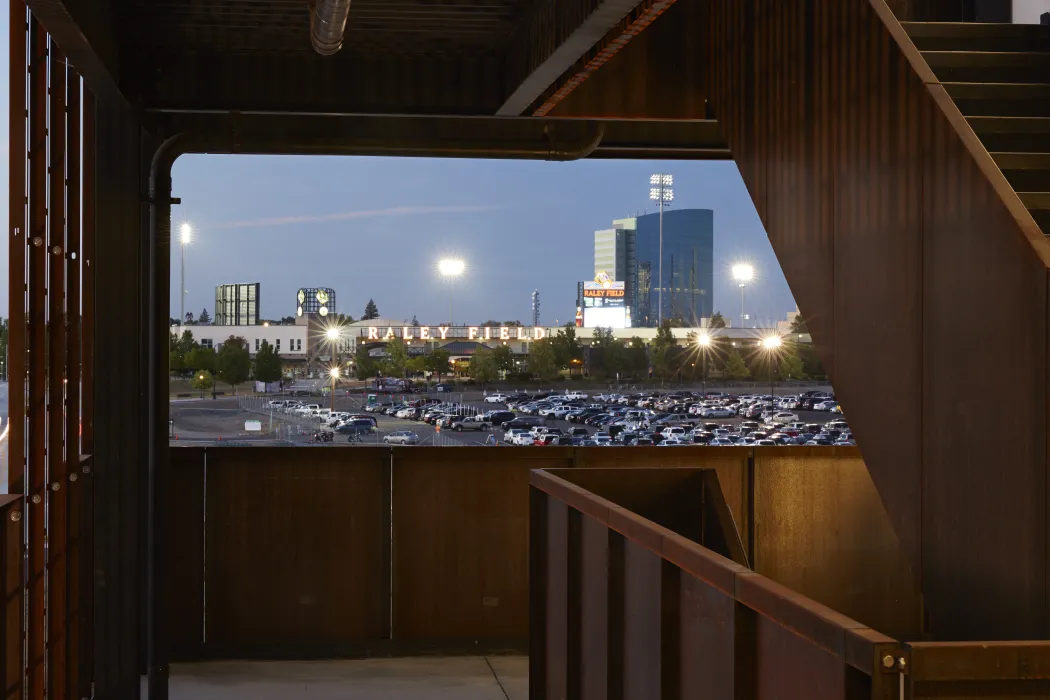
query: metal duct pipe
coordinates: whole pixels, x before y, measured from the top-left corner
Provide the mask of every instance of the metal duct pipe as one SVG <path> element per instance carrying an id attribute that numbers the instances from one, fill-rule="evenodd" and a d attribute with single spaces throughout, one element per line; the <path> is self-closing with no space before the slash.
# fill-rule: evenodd
<path id="1" fill-rule="evenodd" d="M 311 15 L 311 41 L 314 49 L 318 54 L 326 56 L 335 55 L 341 48 L 350 6 L 350 0 L 316 0 Z"/>

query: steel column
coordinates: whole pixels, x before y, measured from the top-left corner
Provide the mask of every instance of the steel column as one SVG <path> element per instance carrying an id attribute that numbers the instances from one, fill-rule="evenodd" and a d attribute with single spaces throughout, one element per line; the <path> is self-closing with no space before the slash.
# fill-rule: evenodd
<path id="1" fill-rule="evenodd" d="M 83 265 L 80 327 L 81 331 L 80 344 L 82 376 L 81 417 L 81 451 L 88 456 L 94 454 L 94 327 L 95 311 L 94 272 L 95 232 L 95 157 L 96 153 L 95 116 L 95 99 L 85 86 L 83 96 L 83 118 L 82 127 L 83 151 L 82 211 L 83 219 L 81 249 L 81 257 Z M 76 572 L 79 582 L 80 599 L 77 612 L 79 636 L 77 641 L 81 672 L 77 674 L 76 694 L 70 697 L 91 697 L 94 662 L 93 644 L 94 556 L 93 499 L 94 483 L 92 461 L 85 461 L 80 469 L 82 497 L 78 523 L 80 530 L 80 569 Z"/>
<path id="2" fill-rule="evenodd" d="M 66 672 L 67 550 L 67 489 L 65 485 L 65 450 L 64 439 L 65 417 L 65 372 L 67 341 L 65 311 L 65 256 L 66 231 L 65 222 L 66 97 L 67 60 L 58 45 L 49 38 L 49 172 L 48 242 L 46 252 L 48 275 L 46 294 L 48 303 L 47 344 L 48 361 L 47 420 L 48 425 L 45 500 L 47 504 L 47 687 L 49 696 L 54 697 L 59 689 L 66 687 Z"/>
<path id="3" fill-rule="evenodd" d="M 31 16 L 29 34 L 29 217 L 27 230 L 30 237 L 28 275 L 28 364 L 29 368 L 27 406 L 28 470 L 28 557 L 27 684 L 27 697 L 33 700 L 45 698 L 46 620 L 46 558 L 45 546 L 46 528 L 44 500 L 47 486 L 46 441 L 47 316 L 46 312 L 47 236 L 47 175 L 48 37 L 42 25 Z"/>

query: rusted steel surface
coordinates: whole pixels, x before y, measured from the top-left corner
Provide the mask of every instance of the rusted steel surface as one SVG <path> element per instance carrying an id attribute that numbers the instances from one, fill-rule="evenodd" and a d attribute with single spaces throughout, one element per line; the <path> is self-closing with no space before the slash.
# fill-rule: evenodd
<path id="1" fill-rule="evenodd" d="M 21 3 L 11 1 L 9 24 L 10 61 L 9 66 L 9 160 L 8 171 L 9 185 L 8 240 L 9 262 L 9 312 L 8 355 L 4 378 L 8 380 L 9 429 L 8 446 L 8 490 L 12 493 L 25 493 L 25 445 L 26 351 L 26 310 L 25 306 L 27 247 L 26 210 L 26 180 L 27 146 L 25 133 L 27 112 L 26 92 L 27 86 L 27 11 Z"/>
<path id="2" fill-rule="evenodd" d="M 550 500 L 546 510 L 546 604 L 545 613 L 546 647 L 544 652 L 545 660 L 545 698 L 568 697 L 568 620 L 570 604 L 569 597 L 568 566 L 569 510 L 566 504 Z"/>
<path id="3" fill-rule="evenodd" d="M 206 559 L 206 638 L 217 654 L 292 654 L 297 649 L 332 654 L 343 645 L 350 646 L 387 637 L 389 617 L 387 575 L 384 563 L 389 534 L 389 498 L 389 449 L 326 450 L 313 452 L 309 461 L 303 463 L 301 448 L 228 448 L 208 451 Z"/>
<path id="4" fill-rule="evenodd" d="M 538 467 L 566 467 L 571 465 L 571 451 L 558 449 L 538 455 L 509 448 L 498 452 L 456 447 L 393 449 L 393 535 L 394 539 L 393 586 L 393 638 L 403 640 L 500 640 L 523 643 L 528 634 L 528 470 Z"/>
<path id="5" fill-rule="evenodd" d="M 78 431 L 81 436 L 81 451 L 89 457 L 81 460 L 79 480 L 80 485 L 79 546 L 79 567 L 75 572 L 79 582 L 79 595 L 77 617 L 78 638 L 76 652 L 79 660 L 75 691 L 81 698 L 90 696 L 93 678 L 94 650 L 93 640 L 94 584 L 94 472 L 92 456 L 94 448 L 93 410 L 94 392 L 94 320 L 95 298 L 94 277 L 95 205 L 95 100 L 85 85 L 82 94 L 82 173 L 81 194 L 82 228 L 80 257 L 82 261 L 80 334 L 81 378 L 81 392 Z"/>
<path id="6" fill-rule="evenodd" d="M 584 517 L 574 509 L 574 513 L 581 516 L 578 611 L 579 615 L 579 646 L 577 651 L 579 668 L 579 697 L 583 700 L 602 700 L 608 696 L 608 685 L 610 642 L 622 644 L 622 637 L 611 641 L 609 625 L 609 602 L 610 532 L 606 526 L 594 518 Z"/>
<path id="7" fill-rule="evenodd" d="M 207 449 L 200 447 L 178 447 L 169 450 L 170 474 L 166 497 L 168 501 L 164 510 L 168 518 L 166 551 L 170 561 L 168 578 L 170 653 L 172 661 L 187 661 L 199 659 L 204 655 L 205 529 L 205 464 Z"/>
<path id="8" fill-rule="evenodd" d="M 0 645 L 0 692 L 5 700 L 20 700 L 23 696 L 24 664 L 22 632 L 24 598 L 23 567 L 23 499 L 20 494 L 0 495 L 0 590 L 3 596 L 0 602 L 0 631 L 3 635 L 4 644 Z"/>
<path id="9" fill-rule="evenodd" d="M 68 483 L 65 466 L 66 388 L 67 340 L 65 260 L 66 254 L 66 121 L 67 59 L 57 44 L 49 36 L 49 162 L 47 266 L 48 270 L 47 293 L 48 310 L 47 339 L 48 368 L 47 411 L 48 430 L 46 495 L 47 513 L 47 688 L 67 688 L 67 601 Z"/>
<path id="10" fill-rule="evenodd" d="M 926 85 L 873 7 L 877 2 L 719 0 L 701 4 L 700 21 L 683 27 L 705 51 L 701 81 L 861 447 L 894 528 L 922 585 L 934 630 L 948 637 L 1038 637 L 1046 634 L 1046 498 L 1030 498 L 1047 483 L 1047 245 L 1002 196 L 936 98 L 940 85 Z M 999 337 L 1011 336 L 1011 362 L 1003 375 L 969 371 L 995 362 Z M 956 430 L 959 424 L 980 424 L 980 433 L 1013 435 L 1003 446 Z M 1006 408 L 990 419 L 970 397 L 996 394 Z M 996 317 L 973 334 L 961 332 L 969 318 L 989 313 Z M 1002 308 L 1033 322 L 1016 332 L 1012 321 L 991 311 Z M 978 289 L 966 281 L 978 277 L 989 282 Z M 988 474 L 982 466 L 989 462 L 1005 466 Z M 964 512 L 981 512 L 981 518 L 958 518 Z"/>
<path id="11" fill-rule="evenodd" d="M 70 66 L 68 83 L 66 136 L 67 148 L 67 227 L 65 257 L 67 289 L 65 318 L 67 339 L 66 352 L 65 470 L 62 479 L 64 488 L 68 488 L 67 588 L 66 637 L 67 697 L 75 697 L 79 691 L 81 674 L 91 674 L 81 667 L 80 647 L 81 643 L 80 630 L 82 542 L 81 520 L 84 506 L 84 483 L 81 472 L 81 334 L 81 267 L 83 260 L 81 253 L 81 81 L 75 70 Z"/>
<path id="12" fill-rule="evenodd" d="M 815 452 L 810 453 L 761 448 L 755 452 L 755 571 L 852 618 L 892 636 L 923 633 L 923 608 L 918 582 L 861 457 Z"/>
<path id="13" fill-rule="evenodd" d="M 535 472 L 530 477 L 534 494 L 541 493 L 546 510 L 566 508 L 582 517 L 580 542 L 580 589 L 601 591 L 600 578 L 606 578 L 606 608 L 582 602 L 579 617 L 565 616 L 560 624 L 580 626 L 580 632 L 558 632 L 557 645 L 576 639 L 579 649 L 558 647 L 553 656 L 570 659 L 579 654 L 581 668 L 601 667 L 606 657 L 605 691 L 608 697 L 679 697 L 700 690 L 718 697 L 878 698 L 888 700 L 898 678 L 898 667 L 884 668 L 881 660 L 887 653 L 895 659 L 903 653 L 895 640 L 747 569 L 662 526 L 637 515 L 564 479 L 572 472 Z M 615 566 L 615 547 L 602 551 L 602 531 L 623 533 L 621 566 Z M 643 473 L 652 475 L 656 497 L 663 486 L 657 470 L 636 470 L 635 490 L 645 489 Z M 534 641 L 533 653 L 544 652 L 550 665 L 551 651 Z M 622 665 L 622 677 L 611 672 L 614 665 Z M 573 564 L 569 561 L 559 567 L 571 572 Z M 633 495 L 636 502 L 645 503 L 644 496 Z M 549 566 L 549 562 L 533 562 L 539 567 Z"/>
<path id="14" fill-rule="evenodd" d="M 27 697 L 33 700 L 45 698 L 46 628 L 46 570 L 45 547 L 46 527 L 44 502 L 47 486 L 46 441 L 47 413 L 47 299 L 47 169 L 48 38 L 45 29 L 31 17 L 29 33 L 29 216 L 27 228 L 29 237 L 28 292 L 27 308 L 28 324 L 27 466 L 28 558 L 28 615 L 26 627 L 28 649 Z"/>
<path id="15" fill-rule="evenodd" d="M 918 642 L 907 645 L 905 657 L 907 668 L 907 698 L 932 698 L 983 697 L 999 699 L 1014 698 L 1042 698 L 1050 695 L 1050 641 L 1008 641 L 1004 642 Z"/>

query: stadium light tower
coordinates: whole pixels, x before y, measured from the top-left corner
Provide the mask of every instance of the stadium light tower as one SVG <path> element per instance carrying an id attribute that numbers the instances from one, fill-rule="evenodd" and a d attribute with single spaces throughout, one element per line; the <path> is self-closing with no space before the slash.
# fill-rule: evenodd
<path id="1" fill-rule="evenodd" d="M 733 279 L 737 281 L 741 292 L 741 309 L 740 318 L 741 328 L 745 328 L 744 292 L 746 284 L 754 279 L 754 269 L 752 265 L 745 263 L 738 263 L 733 265 L 731 270 Z"/>
<path id="2" fill-rule="evenodd" d="M 674 199 L 673 184 L 673 176 L 668 174 L 652 174 L 650 180 L 650 200 L 657 201 L 659 206 L 659 256 L 658 273 L 659 277 L 658 286 L 658 326 L 662 326 L 663 311 L 662 296 L 664 281 L 662 273 L 663 253 L 663 215 L 665 203 L 669 204 Z"/>
<path id="3" fill-rule="evenodd" d="M 180 228 L 181 269 L 180 308 L 180 313 L 179 322 L 180 328 L 185 325 L 185 321 L 184 304 L 186 292 L 185 283 L 185 251 L 192 238 L 192 226 L 188 223 L 183 223 Z"/>
<path id="4" fill-rule="evenodd" d="M 449 326 L 452 326 L 452 311 L 453 283 L 456 277 L 460 276 L 465 270 L 465 263 L 463 260 L 454 258 L 443 258 L 438 263 L 438 271 L 446 280 L 449 284 Z"/>

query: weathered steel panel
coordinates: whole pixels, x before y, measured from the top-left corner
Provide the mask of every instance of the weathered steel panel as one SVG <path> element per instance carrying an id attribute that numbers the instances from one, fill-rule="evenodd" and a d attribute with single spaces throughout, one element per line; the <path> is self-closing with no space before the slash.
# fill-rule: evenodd
<path id="1" fill-rule="evenodd" d="M 610 573 L 609 550 L 610 531 L 606 526 L 593 518 L 584 516 L 582 522 L 580 562 L 580 593 L 579 608 L 580 630 L 580 682 L 579 697 L 583 700 L 603 700 L 608 697 L 609 651 L 609 579 Z"/>
<path id="2" fill-rule="evenodd" d="M 170 654 L 173 661 L 186 661 L 201 658 L 204 650 L 205 532 L 205 471 L 206 449 L 199 447 L 179 447 L 170 449 L 170 475 L 166 491 L 167 543 L 164 549 L 169 560 L 168 572 Z"/>
<path id="3" fill-rule="evenodd" d="M 545 630 L 546 634 L 545 663 L 545 697 L 552 698 L 567 697 L 568 679 L 568 624 L 569 608 L 568 563 L 569 507 L 562 502 L 550 499 L 546 508 L 546 587 Z"/>
<path id="4" fill-rule="evenodd" d="M 661 697 L 662 651 L 662 571 L 663 563 L 659 555 L 631 540 L 627 540 L 624 548 L 623 621 L 623 700 L 648 700 Z"/>
<path id="5" fill-rule="evenodd" d="M 5 700 L 19 700 L 23 699 L 24 664 L 23 629 L 25 594 L 23 575 L 23 499 L 20 494 L 0 495 L 0 591 L 2 595 L 0 602 L 0 632 L 3 636 L 3 643 L 0 647 L 0 692 Z"/>
<path id="6" fill-rule="evenodd" d="M 681 698 L 705 697 L 714 700 L 733 700 L 737 697 L 735 679 L 737 640 L 735 620 L 736 604 L 733 597 L 691 575 L 682 573 L 680 588 L 680 660 Z"/>
<path id="7" fill-rule="evenodd" d="M 497 452 L 462 447 L 425 448 L 393 449 L 394 564 L 393 569 L 394 640 L 461 642 L 481 640 L 525 642 L 528 632 L 527 549 L 528 535 L 528 482 L 530 469 L 570 466 L 571 452 L 506 448 Z"/>
<path id="8" fill-rule="evenodd" d="M 301 448 L 227 448 L 208 451 L 206 561 L 206 639 L 219 655 L 262 653 L 281 655 L 299 653 L 329 654 L 386 638 L 388 631 L 388 571 L 384 566 L 389 527 L 386 492 L 389 488 L 389 449 L 313 450 L 309 462 L 303 462 Z"/>

